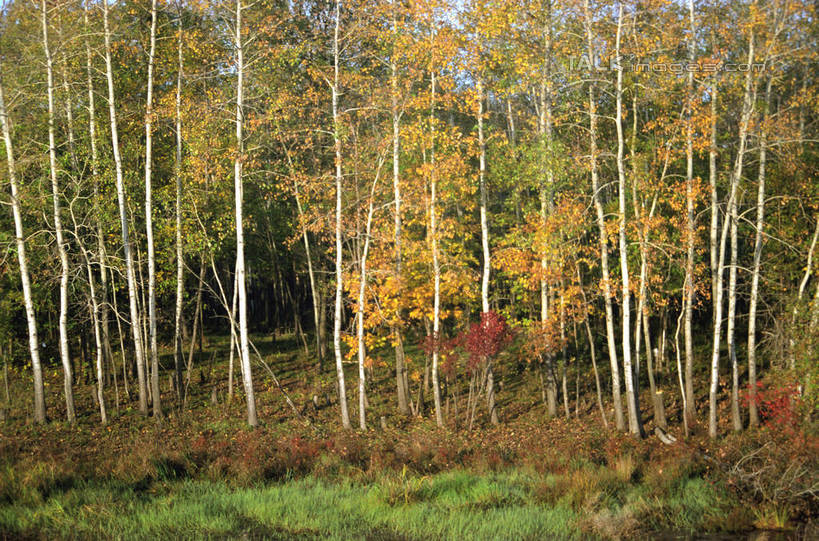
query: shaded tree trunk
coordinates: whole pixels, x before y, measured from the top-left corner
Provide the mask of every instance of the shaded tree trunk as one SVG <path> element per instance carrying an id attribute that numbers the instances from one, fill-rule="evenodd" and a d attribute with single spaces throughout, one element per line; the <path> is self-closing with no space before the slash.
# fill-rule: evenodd
<path id="1" fill-rule="evenodd" d="M 335 248 L 336 252 L 335 263 L 336 288 L 335 295 L 334 326 L 334 352 L 336 365 L 337 383 L 342 424 L 345 429 L 351 428 L 347 403 L 345 381 L 341 348 L 341 335 L 343 292 L 342 243 L 342 162 L 339 114 L 338 110 L 339 60 L 340 2 L 337 0 L 335 7 L 335 19 L 333 45 L 334 67 L 334 78 L 331 86 L 332 96 L 333 126 L 333 134 L 335 154 L 335 185 L 336 189 L 335 200 Z"/>
<path id="2" fill-rule="evenodd" d="M 117 194 L 121 231 L 125 256 L 126 276 L 129 296 L 130 322 L 133 337 L 135 353 L 135 359 L 139 381 L 139 411 L 146 416 L 148 412 L 143 344 L 139 313 L 137 307 L 137 291 L 133 258 L 126 207 L 126 198 L 120 151 L 114 87 L 111 47 L 111 34 L 109 24 L 109 8 L 107 2 L 102 2 L 103 13 L 105 48 L 106 72 L 108 91 L 108 99 L 112 146 L 115 168 Z"/>
<path id="3" fill-rule="evenodd" d="M 61 267 L 59 295 L 60 301 L 59 324 L 59 344 L 60 356 L 63 367 L 67 419 L 70 424 L 75 423 L 76 418 L 72 383 L 73 379 L 68 340 L 68 281 L 69 267 L 62 223 L 61 196 L 58 180 L 56 154 L 54 90 L 53 62 L 49 46 L 48 33 L 47 11 L 46 0 L 41 0 L 42 44 L 46 60 L 47 78 L 48 107 L 49 166 L 52 194 L 54 227 L 58 254 Z"/>
<path id="4" fill-rule="evenodd" d="M 26 251 L 20 195 L 18 187 L 16 164 L 12 142 L 9 117 L 6 111 L 1 66 L 0 64 L 0 119 L 7 163 L 11 193 L 11 202 L 15 231 L 15 241 L 22 286 L 28 333 L 29 351 L 32 366 L 34 389 L 34 421 L 39 424 L 44 423 L 46 416 L 42 368 L 40 359 L 38 334 Z"/>
<path id="5" fill-rule="evenodd" d="M 600 258 L 605 306 L 608 350 L 611 368 L 613 401 L 615 417 L 615 424 L 618 430 L 625 430 L 625 420 L 623 414 L 620 390 L 620 380 L 614 329 L 614 319 L 608 257 L 608 242 L 605 218 L 600 193 L 597 163 L 597 134 L 596 83 L 592 80 L 589 84 L 589 100 L 588 111 L 590 120 L 589 131 L 592 195 L 596 213 L 600 247 Z M 593 45 L 592 22 L 592 16 L 588 0 L 584 0 L 584 14 L 589 58 L 595 58 Z"/>

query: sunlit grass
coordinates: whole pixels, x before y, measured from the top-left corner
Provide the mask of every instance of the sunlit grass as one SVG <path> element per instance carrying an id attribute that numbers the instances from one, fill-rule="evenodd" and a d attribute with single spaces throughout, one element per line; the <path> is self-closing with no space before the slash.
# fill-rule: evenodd
<path id="1" fill-rule="evenodd" d="M 565 493 L 550 505 L 537 498 L 535 487 L 545 481 L 533 474 L 516 470 L 504 473 L 487 474 L 453 471 L 432 476 L 388 475 L 371 482 L 329 481 L 312 477 L 234 489 L 223 483 L 191 479 L 137 484 L 114 481 L 85 481 L 60 489 L 28 491 L 26 501 L 8 501 L 0 507 L 0 535 L 54 539 L 99 538 L 134 539 L 155 538 L 189 539 L 234 537 L 289 539 L 583 539 L 626 532 L 633 528 L 695 530 L 720 509 L 720 497 L 713 487 L 699 480 L 690 480 L 673 489 L 666 498 L 648 497 L 639 485 L 627 485 L 620 504 L 610 498 L 582 508 L 570 497 L 573 490 L 584 489 L 565 484 Z"/>

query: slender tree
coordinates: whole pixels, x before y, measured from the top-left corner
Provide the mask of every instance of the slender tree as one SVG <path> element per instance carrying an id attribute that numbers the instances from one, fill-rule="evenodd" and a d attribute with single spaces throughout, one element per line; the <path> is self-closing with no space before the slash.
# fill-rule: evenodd
<path id="1" fill-rule="evenodd" d="M 34 390 L 34 422 L 43 424 L 46 420 L 46 414 L 42 368 L 40 360 L 38 333 L 27 258 L 20 195 L 17 178 L 17 171 L 11 135 L 10 121 L 6 109 L 2 73 L 2 65 L 0 65 L 0 120 L 5 148 L 11 194 L 11 204 L 15 230 L 14 235 L 21 280 L 28 333 L 29 351 L 32 367 Z M 3 57 L 0 53 L 0 63 Z"/>
<path id="2" fill-rule="evenodd" d="M 47 78 L 48 112 L 49 166 L 52 194 L 54 226 L 61 271 L 59 295 L 60 301 L 59 324 L 59 344 L 60 356 L 63 367 L 67 419 L 72 425 L 76 420 L 73 390 L 73 376 L 68 341 L 68 293 L 69 265 L 62 223 L 61 194 L 59 185 L 56 152 L 53 61 L 50 49 L 48 35 L 48 13 L 46 0 L 41 0 L 42 44 L 46 61 Z"/>
<path id="3" fill-rule="evenodd" d="M 335 158 L 335 249 L 336 253 L 335 262 L 336 290 L 334 318 L 334 352 L 336 364 L 337 382 L 342 423 L 345 429 L 351 428 L 347 403 L 345 382 L 342 359 L 341 344 L 341 336 L 343 293 L 342 214 L 342 183 L 343 179 L 342 166 L 341 126 L 338 106 L 339 90 L 340 31 L 341 1 L 337 0 L 335 4 L 335 16 L 333 40 L 333 80 L 331 85 L 333 124 L 333 134 Z"/>
<path id="4" fill-rule="evenodd" d="M 108 102 L 112 148 L 115 168 L 117 196 L 126 270 L 126 277 L 129 297 L 130 323 L 133 338 L 139 386 L 139 409 L 142 414 L 147 415 L 148 411 L 143 342 L 142 338 L 143 334 L 139 323 L 141 319 L 137 305 L 137 290 L 133 256 L 129 230 L 128 214 L 126 208 L 126 196 L 120 147 L 114 86 L 114 73 L 112 55 L 111 33 L 109 19 L 109 7 L 107 2 L 102 2 L 105 51 L 106 73 L 108 92 Z"/>
<path id="5" fill-rule="evenodd" d="M 236 235 L 236 267 L 239 313 L 239 331 L 240 353 L 247 412 L 248 423 L 252 428 L 258 424 L 250 360 L 248 329 L 248 306 L 246 288 L 246 275 L 244 245 L 243 210 L 243 200 L 244 122 L 244 69 L 242 12 L 243 8 L 241 0 L 236 1 L 235 37 L 237 86 L 235 123 L 236 127 L 236 156 L 234 160 L 235 219 Z"/>
<path id="6" fill-rule="evenodd" d="M 152 155 L 153 147 L 152 142 L 154 67 L 156 48 L 157 1 L 152 0 L 151 7 L 151 20 L 147 75 L 147 91 L 145 121 L 145 204 L 146 234 L 148 256 L 148 307 L 149 329 L 149 347 L 151 359 L 151 392 L 154 418 L 158 420 L 162 418 L 161 397 L 160 399 L 156 309 L 156 262 L 154 241 L 152 199 Z"/>

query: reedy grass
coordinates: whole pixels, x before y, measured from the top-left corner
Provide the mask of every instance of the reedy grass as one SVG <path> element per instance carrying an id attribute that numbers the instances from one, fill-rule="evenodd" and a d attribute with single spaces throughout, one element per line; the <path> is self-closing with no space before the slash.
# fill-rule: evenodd
<path id="1" fill-rule="evenodd" d="M 314 477 L 236 488 L 220 482 L 186 479 L 133 484 L 115 480 L 81 481 L 65 488 L 49 490 L 47 495 L 0 505 L 0 536 L 52 539 L 192 539 L 215 538 L 317 539 L 572 539 L 620 536 L 638 528 L 654 530 L 697 530 L 722 508 L 722 495 L 711 485 L 695 478 L 677 486 L 664 499 L 647 495 L 640 485 L 628 485 L 619 499 L 599 498 L 585 507 L 574 505 L 571 486 L 551 505 L 537 500 L 535 487 L 544 480 L 538 476 L 522 470 L 485 474 L 457 470 L 431 476 L 386 475 L 365 483 L 348 480 L 330 481 Z"/>

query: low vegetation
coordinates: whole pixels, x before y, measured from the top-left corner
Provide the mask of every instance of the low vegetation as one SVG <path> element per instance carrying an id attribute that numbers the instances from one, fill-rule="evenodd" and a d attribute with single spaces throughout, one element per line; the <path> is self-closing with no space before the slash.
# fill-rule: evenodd
<path id="1" fill-rule="evenodd" d="M 302 354 L 288 349 L 289 341 L 267 342 L 266 360 L 284 373 L 282 384 L 301 412 L 296 416 L 271 382 L 259 396 L 260 413 L 269 421 L 254 429 L 239 426 L 231 420 L 243 413 L 240 398 L 225 404 L 222 373 L 227 367 L 217 353 L 225 341 L 214 340 L 202 356 L 201 374 L 193 378 L 189 412 L 173 411 L 161 425 L 126 407 L 104 428 L 89 415 L 73 426 L 59 421 L 42 427 L 16 415 L 0 428 L 0 535 L 9 538 L 183 538 L 232 537 L 300 539 L 554 539 L 621 538 L 702 533 L 742 534 L 755 529 L 778 530 L 789 538 L 809 538 L 815 531 L 818 445 L 808 426 L 799 421 L 786 430 L 775 424 L 713 442 L 699 426 L 691 437 L 666 446 L 654 438 L 638 439 L 603 428 L 592 395 L 580 397 L 580 420 L 559 418 L 546 422 L 542 402 L 514 410 L 501 426 L 492 427 L 485 418 L 474 431 L 435 427 L 433 418 L 405 418 L 391 413 L 389 403 L 372 402 L 371 409 L 385 417 L 385 427 L 363 431 L 333 430 L 334 404 L 313 406 L 312 394 L 322 394 L 322 384 L 306 383 L 287 370 L 287 359 L 301 362 Z M 524 390 L 538 383 L 525 372 L 517 380 Z M 387 373 L 377 384 L 390 385 Z M 501 375 L 510 367 L 500 362 Z M 78 397 L 91 401 L 91 392 Z"/>

